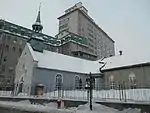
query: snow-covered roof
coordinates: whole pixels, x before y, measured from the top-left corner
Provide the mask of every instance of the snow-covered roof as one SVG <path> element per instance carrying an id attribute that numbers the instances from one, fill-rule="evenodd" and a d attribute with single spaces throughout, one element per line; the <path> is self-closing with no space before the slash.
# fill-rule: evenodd
<path id="1" fill-rule="evenodd" d="M 92 73 L 100 73 L 99 68 L 102 67 L 103 64 L 98 63 L 102 60 L 92 61 L 91 61 L 74 57 L 66 55 L 60 54 L 58 53 L 45 50 L 42 52 L 44 53 L 40 52 L 34 51 L 30 45 L 31 44 L 27 44 L 31 53 L 32 53 L 33 59 L 38 62 L 38 65 L 36 65 L 40 68 L 53 69 L 59 70 L 72 72 L 83 73 L 87 74 L 91 72 Z M 113 69 L 126 67 L 135 66 L 133 65 L 147 64 L 149 63 L 150 65 L 150 54 L 141 54 L 137 55 L 118 55 L 107 58 L 101 61 L 107 64 L 102 68 L 103 71 Z"/>
<path id="2" fill-rule="evenodd" d="M 92 73 L 100 73 L 99 69 L 101 66 L 101 64 L 97 61 L 91 61 L 87 60 L 74 57 L 61 54 L 58 53 L 45 50 L 42 52 L 40 52 L 34 51 L 30 45 L 31 44 L 27 44 L 28 47 L 31 53 L 34 60 L 38 62 L 38 65 L 36 65 L 40 68 L 53 69 L 64 71 L 74 72 L 88 74 L 91 72 Z"/>
<path id="3" fill-rule="evenodd" d="M 127 55 L 118 55 L 107 58 L 106 58 L 102 61 L 107 63 L 106 64 L 103 68 L 102 70 L 107 70 L 126 67 L 137 65 L 143 64 L 147 64 L 149 63 L 150 65 L 150 54 L 146 53 L 148 54 L 141 54 Z"/>

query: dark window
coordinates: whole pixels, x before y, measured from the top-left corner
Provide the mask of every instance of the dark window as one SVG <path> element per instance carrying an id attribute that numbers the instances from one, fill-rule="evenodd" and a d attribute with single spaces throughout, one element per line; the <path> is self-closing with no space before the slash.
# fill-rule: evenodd
<path id="1" fill-rule="evenodd" d="M 80 79 L 80 77 L 79 76 L 75 76 L 75 89 L 79 89 Z"/>
<path id="2" fill-rule="evenodd" d="M 20 83 L 19 88 L 19 89 L 18 93 L 22 93 L 23 85 L 23 83 Z"/>
<path id="3" fill-rule="evenodd" d="M 14 46 L 13 49 L 14 53 L 16 49 Z"/>
<path id="4" fill-rule="evenodd" d="M 57 89 L 61 89 L 62 85 L 62 75 L 61 74 L 57 74 L 56 77 L 55 84 L 56 82 L 56 87 Z"/>
<path id="5" fill-rule="evenodd" d="M 79 89 L 82 89 L 82 79 L 80 77 L 79 85 Z"/>
<path id="6" fill-rule="evenodd" d="M 19 53 L 21 56 L 22 52 L 22 49 L 20 47 L 19 49 Z"/>
<path id="7" fill-rule="evenodd" d="M 6 45 L 6 51 L 9 51 L 9 45 Z"/>

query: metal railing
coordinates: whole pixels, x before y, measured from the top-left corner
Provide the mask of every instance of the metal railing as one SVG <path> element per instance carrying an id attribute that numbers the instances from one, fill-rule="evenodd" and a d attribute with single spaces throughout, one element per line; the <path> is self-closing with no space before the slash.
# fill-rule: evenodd
<path id="1" fill-rule="evenodd" d="M 126 87 L 127 88 L 121 87 L 123 88 L 114 87 L 114 89 L 110 89 L 110 87 L 109 87 L 103 86 L 105 87 L 95 87 L 92 92 L 93 99 L 99 101 L 97 100 L 106 101 L 125 101 L 123 102 L 132 101 L 137 101 L 146 102 L 150 102 L 150 87 L 138 87 L 135 89 L 130 89 Z M 63 87 L 58 90 L 58 89 L 47 85 L 47 86 L 44 87 L 44 92 L 43 96 L 40 97 L 45 98 L 62 98 L 67 99 L 84 100 L 88 100 L 89 98 L 89 92 L 84 87 L 75 89 L 77 88 L 71 86 L 65 87 Z M 13 92 L 11 91 L 5 91 L 1 90 L 0 92 L 0 96 L 13 96 Z M 24 89 L 22 93 L 21 91 L 18 95 L 18 96 L 23 97 L 36 97 L 36 95 L 30 95 L 26 93 L 23 92 L 25 92 Z"/>

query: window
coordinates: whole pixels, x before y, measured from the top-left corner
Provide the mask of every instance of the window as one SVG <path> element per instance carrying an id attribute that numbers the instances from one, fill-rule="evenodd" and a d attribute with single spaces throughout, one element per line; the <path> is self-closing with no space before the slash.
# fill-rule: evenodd
<path id="1" fill-rule="evenodd" d="M 59 26 L 59 30 L 63 29 L 69 26 L 67 25 L 69 24 L 65 24 L 61 26 Z"/>
<path id="2" fill-rule="evenodd" d="M 110 88 L 113 89 L 115 88 L 115 84 L 114 77 L 112 74 L 109 78 L 109 80 Z"/>
<path id="3" fill-rule="evenodd" d="M 57 89 L 61 89 L 62 87 L 62 81 L 63 83 L 62 79 L 62 75 L 61 74 L 57 74 L 56 76 L 56 80 L 55 81 L 56 87 Z"/>
<path id="4" fill-rule="evenodd" d="M 129 81 L 130 87 L 131 89 L 135 89 L 136 87 L 136 77 L 134 73 L 133 72 L 129 74 Z"/>
<path id="5" fill-rule="evenodd" d="M 80 79 L 80 77 L 79 76 L 75 76 L 75 89 L 79 89 Z"/>
<path id="6" fill-rule="evenodd" d="M 14 46 L 13 49 L 14 53 L 16 49 Z"/>
<path id="7" fill-rule="evenodd" d="M 22 52 L 22 49 L 20 47 L 19 49 L 19 53 L 21 56 Z"/>
<path id="8" fill-rule="evenodd" d="M 22 93 L 23 85 L 23 83 L 21 83 L 20 82 L 19 87 L 18 93 Z"/>
<path id="9" fill-rule="evenodd" d="M 9 51 L 9 45 L 6 45 L 6 51 Z"/>

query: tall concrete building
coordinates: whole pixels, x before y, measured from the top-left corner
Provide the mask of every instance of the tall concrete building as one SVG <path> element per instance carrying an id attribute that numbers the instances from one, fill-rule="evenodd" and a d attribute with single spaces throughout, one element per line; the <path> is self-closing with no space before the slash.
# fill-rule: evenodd
<path id="1" fill-rule="evenodd" d="M 77 54 L 80 53 L 85 54 L 91 54 L 92 56 L 96 56 L 97 58 L 98 59 L 103 57 L 107 57 L 115 55 L 115 52 L 114 41 L 100 28 L 88 14 L 88 10 L 83 6 L 81 2 L 79 2 L 72 7 L 66 10 L 65 9 L 65 14 L 64 14 L 58 18 L 59 20 L 59 34 L 63 33 L 64 31 L 68 31 L 77 35 L 79 35 L 86 38 L 88 42 L 87 44 L 87 48 L 82 50 L 82 47 L 77 48 L 77 46 L 75 50 L 75 45 L 71 46 L 70 48 L 71 51 Z M 58 35 L 57 38 L 59 38 Z"/>

